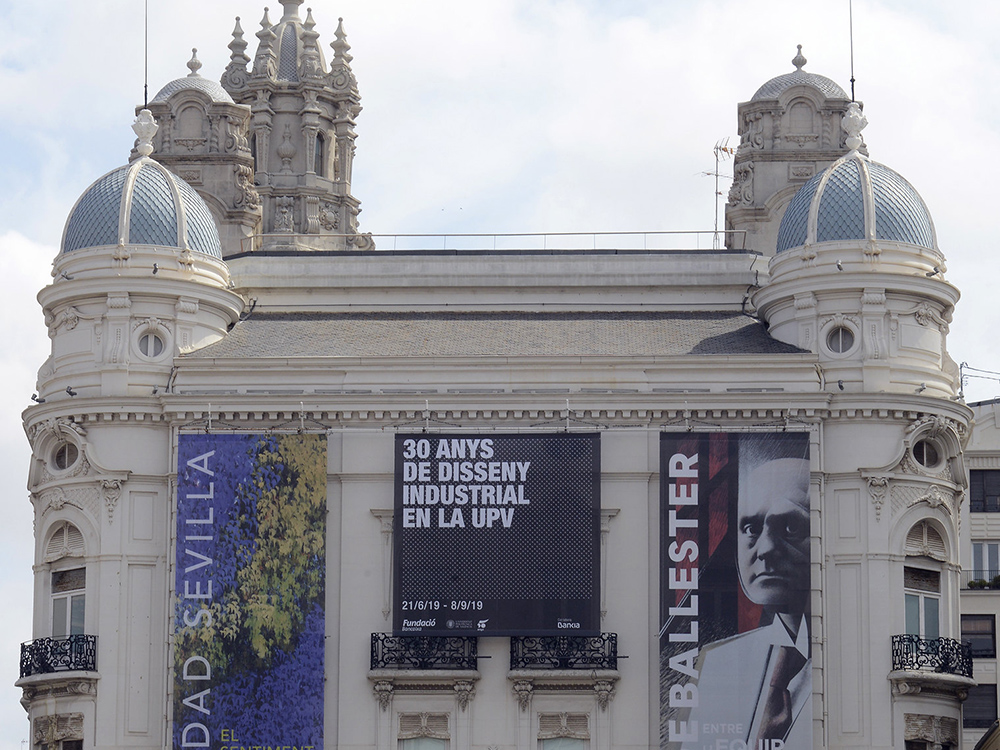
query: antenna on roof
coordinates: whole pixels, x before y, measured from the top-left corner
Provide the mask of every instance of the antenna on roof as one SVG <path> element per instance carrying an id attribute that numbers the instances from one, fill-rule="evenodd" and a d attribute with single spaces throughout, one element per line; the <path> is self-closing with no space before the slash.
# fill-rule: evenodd
<path id="1" fill-rule="evenodd" d="M 144 7 L 144 102 L 143 109 L 148 109 L 148 0 L 145 0 Z"/>
<path id="2" fill-rule="evenodd" d="M 854 68 L 853 45 L 853 0 L 849 0 L 849 26 L 850 48 L 850 60 L 851 76 L 850 80 L 851 86 L 851 101 L 855 102 L 855 83 Z"/>
<path id="3" fill-rule="evenodd" d="M 713 249 L 720 249 L 721 246 L 718 226 L 719 222 L 719 198 L 723 195 L 719 188 L 719 179 L 724 176 L 727 177 L 730 175 L 722 175 L 719 170 L 720 164 L 720 160 L 728 158 L 735 153 L 736 148 L 728 146 L 729 137 L 718 141 L 714 147 L 713 152 L 715 156 L 715 168 L 714 172 L 702 172 L 703 176 L 715 176 L 715 221 L 713 239 Z"/>

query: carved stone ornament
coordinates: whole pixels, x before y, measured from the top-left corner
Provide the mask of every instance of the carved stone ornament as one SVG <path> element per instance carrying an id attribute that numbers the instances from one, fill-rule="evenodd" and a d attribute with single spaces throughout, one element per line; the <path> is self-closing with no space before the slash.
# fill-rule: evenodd
<path id="1" fill-rule="evenodd" d="M 512 689 L 517 699 L 521 711 L 527 711 L 533 691 L 533 685 L 531 681 L 525 680 L 517 680 L 512 684 Z"/>
<path id="2" fill-rule="evenodd" d="M 324 230 L 333 231 L 339 229 L 340 219 L 336 206 L 330 202 L 321 203 L 318 215 L 318 219 Z"/>
<path id="3" fill-rule="evenodd" d="M 394 689 L 393 682 L 386 680 L 379 680 L 374 683 L 373 690 L 382 711 L 388 710 L 393 695 Z"/>
<path id="4" fill-rule="evenodd" d="M 274 222 L 274 232 L 279 233 L 294 233 L 293 209 L 294 205 L 294 198 L 290 196 L 278 196 L 276 200 Z"/>
<path id="5" fill-rule="evenodd" d="M 746 205 L 752 204 L 754 199 L 753 180 L 754 164 L 751 160 L 734 165 L 734 179 L 728 195 L 728 201 L 729 205 L 734 206 L 741 204 Z"/>
<path id="6" fill-rule="evenodd" d="M 933 307 L 929 302 L 921 302 L 912 312 L 917 323 L 924 327 L 934 326 L 941 330 L 947 331 L 948 326 L 945 320 Z"/>
<path id="7" fill-rule="evenodd" d="M 475 695 L 475 690 L 474 683 L 470 681 L 466 681 L 462 680 L 455 683 L 453 687 L 455 691 L 458 704 L 461 710 L 465 711 L 470 701 Z"/>
<path id="8" fill-rule="evenodd" d="M 56 746 L 60 742 L 66 740 L 84 740 L 84 717 L 82 713 L 70 713 L 40 716 L 34 720 L 33 733 L 34 745 L 41 745 Z"/>
<path id="9" fill-rule="evenodd" d="M 243 209 L 254 211 L 260 207 L 260 196 L 254 184 L 253 170 L 249 166 L 243 165 L 237 165 L 236 169 L 235 180 L 237 191 L 234 200 L 234 208 Z"/>
<path id="10" fill-rule="evenodd" d="M 347 239 L 348 244 L 359 250 L 371 250 L 375 249 L 375 244 L 370 233 L 360 233 L 349 236 Z"/>
<path id="11" fill-rule="evenodd" d="M 872 502 L 875 507 L 876 521 L 880 521 L 882 508 L 885 502 L 889 481 L 887 477 L 869 477 L 867 481 L 869 493 L 871 497 Z"/>
<path id="12" fill-rule="evenodd" d="M 855 102 L 851 102 L 848 106 L 847 111 L 842 119 L 842 124 L 843 130 L 848 134 L 844 144 L 852 151 L 859 149 L 862 145 L 863 141 L 860 135 L 862 130 L 867 126 L 868 122 L 859 105 Z"/>
<path id="13" fill-rule="evenodd" d="M 122 479 L 103 479 L 101 482 L 101 489 L 108 515 L 109 523 L 113 523 L 115 510 L 121 495 L 122 483 Z"/>
<path id="14" fill-rule="evenodd" d="M 609 680 L 597 680 L 594 684 L 593 688 L 595 692 L 599 706 L 602 711 L 606 711 L 609 704 L 613 698 L 615 693 L 615 683 Z"/>
<path id="15" fill-rule="evenodd" d="M 158 126 L 150 110 L 142 109 L 133 124 L 132 128 L 138 139 L 136 150 L 143 157 L 148 157 L 153 151 L 153 147 L 152 140 L 158 130 Z"/>

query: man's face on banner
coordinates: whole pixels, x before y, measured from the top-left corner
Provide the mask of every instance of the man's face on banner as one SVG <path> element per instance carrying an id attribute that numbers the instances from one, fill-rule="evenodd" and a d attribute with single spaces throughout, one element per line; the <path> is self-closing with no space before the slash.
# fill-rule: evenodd
<path id="1" fill-rule="evenodd" d="M 743 589 L 751 601 L 773 611 L 798 613 L 804 610 L 810 585 L 809 463 L 807 459 L 783 458 L 763 463 L 749 472 L 748 486 L 740 490 L 738 514 L 738 565 Z"/>

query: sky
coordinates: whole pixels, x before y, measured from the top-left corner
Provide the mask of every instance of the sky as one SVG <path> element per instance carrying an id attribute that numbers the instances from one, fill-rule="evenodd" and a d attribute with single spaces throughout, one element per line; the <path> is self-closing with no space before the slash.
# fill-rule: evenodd
<path id="1" fill-rule="evenodd" d="M 797 43 L 803 45 L 807 71 L 827 76 L 849 91 L 852 60 L 848 1 L 732 0 L 312 0 L 311 6 L 328 60 L 338 16 L 344 18 L 364 108 L 358 120 L 353 192 L 362 202 L 361 229 L 377 234 L 416 233 L 710 230 L 715 217 L 713 146 L 727 138 L 736 145 L 736 105 L 772 77 L 791 71 Z M 20 416 L 34 390 L 35 375 L 48 353 L 48 339 L 35 295 L 50 277 L 66 217 L 79 195 L 102 174 L 126 163 L 133 140 L 134 107 L 143 102 L 143 5 L 137 0 L 49 0 L 43 4 L 0 0 L 0 180 L 0 318 L 9 346 L 0 350 L 0 475 L 5 523 L 0 524 L 0 596 L 8 612 L 0 621 L 0 750 L 21 750 L 29 730 L 15 687 L 20 642 L 31 638 L 32 512 L 25 487 L 29 454 Z M 1000 25 L 1000 4 L 992 0 L 854 0 L 853 62 L 857 93 L 870 124 L 863 134 L 872 158 L 902 173 L 922 195 L 934 218 L 939 246 L 948 260 L 946 278 L 963 292 L 947 343 L 953 358 L 980 370 L 1000 372 L 992 296 L 1000 276 L 1000 251 L 991 223 L 996 201 L 987 181 L 990 148 L 1000 142 L 1000 54 L 994 40 Z M 203 75 L 218 80 L 227 62 L 234 19 L 239 14 L 252 53 L 264 3 L 245 0 L 149 0 L 148 73 L 150 99 L 167 82 L 187 74 L 191 48 L 197 48 Z M 969 402 L 1000 396 L 1000 380 L 970 378 L 965 391 Z M 272 22 L 282 15 L 278 0 L 270 0 Z"/>

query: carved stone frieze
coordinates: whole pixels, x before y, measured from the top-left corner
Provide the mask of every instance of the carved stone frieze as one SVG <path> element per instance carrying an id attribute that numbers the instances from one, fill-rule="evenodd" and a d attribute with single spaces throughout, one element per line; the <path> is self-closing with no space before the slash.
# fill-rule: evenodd
<path id="1" fill-rule="evenodd" d="M 101 502 L 97 487 L 75 487 L 67 490 L 61 487 L 55 487 L 40 494 L 39 499 L 41 506 L 40 510 L 43 515 L 50 511 L 59 511 L 67 505 L 73 506 L 87 513 L 95 519 L 99 518 L 99 509 Z"/>
<path id="2" fill-rule="evenodd" d="M 75 712 L 74 713 L 39 716 L 35 718 L 33 726 L 33 739 L 36 746 L 46 745 L 52 747 L 65 740 L 84 740 L 84 714 Z"/>
<path id="3" fill-rule="evenodd" d="M 904 713 L 904 741 L 922 741 L 930 744 L 933 750 L 941 750 L 943 746 L 957 747 L 959 743 L 959 729 L 958 720 L 954 718 L 922 714 L 916 714 Z"/>
<path id="4" fill-rule="evenodd" d="M 110 524 L 114 522 L 114 515 L 121 493 L 123 483 L 121 479 L 103 479 L 101 482 L 101 489 Z"/>
<path id="5" fill-rule="evenodd" d="M 294 221 L 293 217 L 294 199 L 292 196 L 278 196 L 275 201 L 274 228 L 274 233 L 294 233 Z"/>
<path id="6" fill-rule="evenodd" d="M 235 179 L 237 190 L 234 199 L 234 208 L 243 209 L 254 211 L 260 207 L 260 196 L 254 184 L 253 170 L 249 166 L 243 165 L 236 165 Z"/>
<path id="7" fill-rule="evenodd" d="M 321 226 L 328 231 L 334 231 L 340 228 L 340 217 L 336 206 L 330 202 L 322 202 L 319 209 L 318 218 Z"/>

